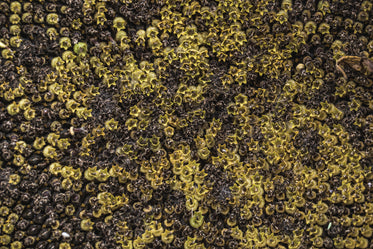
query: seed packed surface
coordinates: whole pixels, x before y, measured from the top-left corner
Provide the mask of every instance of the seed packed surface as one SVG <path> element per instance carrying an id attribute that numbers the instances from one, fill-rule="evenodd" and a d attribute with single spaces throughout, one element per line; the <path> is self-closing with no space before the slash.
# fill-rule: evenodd
<path id="1" fill-rule="evenodd" d="M 152 248 L 219 249 L 283 248 L 296 249 L 325 248 L 373 248 L 373 2 L 365 0 L 51 0 L 0 0 L 0 249 L 143 249 Z"/>

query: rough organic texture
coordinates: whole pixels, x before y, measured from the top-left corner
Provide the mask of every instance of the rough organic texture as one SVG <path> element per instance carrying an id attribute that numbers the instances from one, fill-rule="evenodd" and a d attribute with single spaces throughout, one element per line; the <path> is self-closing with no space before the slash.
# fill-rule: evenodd
<path id="1" fill-rule="evenodd" d="M 373 57 L 373 1 L 364 0 L 126 0 L 1 0 L 0 8 L 0 248 L 70 249 L 211 248 L 285 248 L 294 249 L 325 248 L 373 248 Z"/>

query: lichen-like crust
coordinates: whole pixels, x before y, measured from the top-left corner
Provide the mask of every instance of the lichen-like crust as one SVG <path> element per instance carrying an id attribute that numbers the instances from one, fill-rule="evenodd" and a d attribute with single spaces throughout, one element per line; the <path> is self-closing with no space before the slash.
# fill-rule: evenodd
<path id="1" fill-rule="evenodd" d="M 218 249 L 284 248 L 295 249 L 326 248 L 373 248 L 373 2 L 369 0 L 0 0 L 0 249 L 149 249 L 153 248 Z"/>

